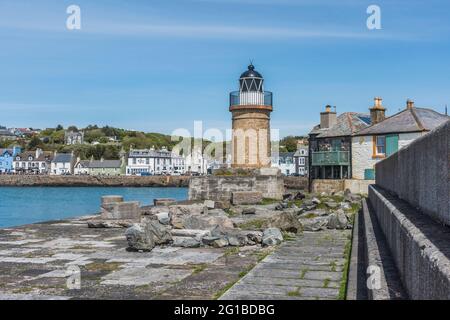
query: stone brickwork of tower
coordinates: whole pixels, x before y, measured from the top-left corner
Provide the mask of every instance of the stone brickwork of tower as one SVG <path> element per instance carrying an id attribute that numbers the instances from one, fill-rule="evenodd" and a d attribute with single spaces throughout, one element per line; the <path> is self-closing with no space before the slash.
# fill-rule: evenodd
<path id="1" fill-rule="evenodd" d="M 264 90 L 263 86 L 264 80 L 262 76 L 250 65 L 247 71 L 242 74 L 240 78 L 240 90 L 230 94 L 230 111 L 232 114 L 232 168 L 253 169 L 271 167 L 270 115 L 273 109 L 272 104 L 272 93 Z"/>

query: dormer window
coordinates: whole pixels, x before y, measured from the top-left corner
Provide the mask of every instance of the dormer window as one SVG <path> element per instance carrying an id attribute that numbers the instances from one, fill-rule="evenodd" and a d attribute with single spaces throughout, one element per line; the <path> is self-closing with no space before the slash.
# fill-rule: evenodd
<path id="1" fill-rule="evenodd" d="M 30 155 L 28 158 L 29 161 L 32 161 L 33 159 L 32 155 L 31 157 Z"/>

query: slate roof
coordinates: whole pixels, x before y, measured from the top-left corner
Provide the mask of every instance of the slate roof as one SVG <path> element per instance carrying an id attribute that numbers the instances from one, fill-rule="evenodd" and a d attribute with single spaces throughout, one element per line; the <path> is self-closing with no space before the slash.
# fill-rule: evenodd
<path id="1" fill-rule="evenodd" d="M 11 156 L 12 156 L 13 152 L 12 149 L 1 149 L 0 147 L 0 156 L 2 156 L 6 153 L 10 154 L 8 155 Z"/>
<path id="2" fill-rule="evenodd" d="M 72 161 L 73 157 L 73 155 L 69 153 L 58 153 L 60 154 L 56 154 L 56 155 L 52 161 L 54 163 L 70 163 Z"/>
<path id="3" fill-rule="evenodd" d="M 131 150 L 129 153 L 129 158 L 141 158 L 152 157 L 157 158 L 159 157 L 168 158 L 172 157 L 172 153 L 170 151 L 166 150 L 152 150 L 147 149 L 143 150 Z"/>
<path id="4" fill-rule="evenodd" d="M 355 134 L 355 136 L 384 134 L 395 133 L 402 133 L 413 132 L 430 131 L 442 124 L 450 119 L 450 117 L 430 109 L 413 107 L 413 108 L 403 110 L 400 112 L 392 116 L 387 118 L 383 121 L 361 130 Z"/>
<path id="5" fill-rule="evenodd" d="M 4 129 L 0 129 L 0 136 L 4 136 L 15 137 L 15 135 L 8 130 Z"/>
<path id="6" fill-rule="evenodd" d="M 35 158 L 36 154 L 36 152 L 34 151 L 28 151 L 21 153 L 16 157 L 20 157 L 21 160 L 19 161 L 28 161 L 29 156 L 33 156 L 33 160 L 31 161 L 52 161 L 54 153 L 52 152 L 45 151 L 41 154 L 40 154 L 38 158 Z"/>
<path id="7" fill-rule="evenodd" d="M 360 130 L 365 128 L 370 125 L 370 116 L 369 114 L 350 112 L 346 112 L 338 116 L 336 124 L 333 127 L 321 129 L 319 124 L 314 127 L 310 134 L 317 134 L 317 138 L 338 137 L 346 136 L 350 136 L 354 134 Z"/>
<path id="8" fill-rule="evenodd" d="M 81 160 L 76 166 L 81 165 L 82 168 L 120 168 L 121 166 L 121 160 L 102 160 L 104 161 L 98 160 Z"/>

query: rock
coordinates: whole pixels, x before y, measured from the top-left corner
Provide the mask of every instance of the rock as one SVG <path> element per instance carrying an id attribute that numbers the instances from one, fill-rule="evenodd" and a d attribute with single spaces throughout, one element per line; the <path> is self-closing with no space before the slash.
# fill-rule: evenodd
<path id="1" fill-rule="evenodd" d="M 269 228 L 265 230 L 264 230 L 263 234 L 262 241 L 263 246 L 274 246 L 280 244 L 283 240 L 283 236 L 281 232 L 278 228 Z"/>
<path id="2" fill-rule="evenodd" d="M 299 222 L 295 213 L 291 212 L 282 212 L 271 217 L 266 223 L 267 227 L 277 228 L 283 231 L 296 233 L 300 233 L 302 230 L 302 226 Z"/>
<path id="3" fill-rule="evenodd" d="M 89 228 L 97 229 L 104 228 L 128 228 L 132 226 L 136 222 L 132 220 L 110 220 L 92 219 L 87 222 Z"/>
<path id="4" fill-rule="evenodd" d="M 230 246 L 242 246 L 246 244 L 246 240 L 243 245 L 236 236 L 230 236 L 228 237 L 227 238 L 228 242 Z"/>
<path id="5" fill-rule="evenodd" d="M 343 197 L 344 195 L 344 191 L 339 191 L 334 194 L 334 195 L 338 197 Z"/>
<path id="6" fill-rule="evenodd" d="M 125 234 L 128 244 L 129 249 L 137 251 L 151 251 L 155 246 L 155 242 L 152 234 L 148 233 L 143 226 L 139 224 L 135 224 L 127 230 Z"/>
<path id="7" fill-rule="evenodd" d="M 189 229 L 199 229 L 208 230 L 214 228 L 215 226 L 219 226 L 223 228 L 229 228 L 231 229 L 235 227 L 232 220 L 226 216 L 189 216 L 184 219 L 182 223 L 184 228 Z"/>
<path id="8" fill-rule="evenodd" d="M 326 229 L 328 225 L 328 217 L 325 217 L 317 216 L 315 217 L 307 218 L 303 218 L 299 219 L 300 223 L 302 224 L 304 232 L 305 231 L 318 231 Z"/>
<path id="9" fill-rule="evenodd" d="M 174 237 L 173 240 L 172 246 L 177 247 L 191 248 L 195 248 L 200 247 L 201 243 L 200 241 L 194 238 L 190 237 Z"/>
<path id="10" fill-rule="evenodd" d="M 170 212 L 161 212 L 157 214 L 156 215 L 156 216 L 159 222 L 164 225 L 169 225 L 171 221 L 171 217 L 169 213 Z"/>
<path id="11" fill-rule="evenodd" d="M 173 237 L 190 237 L 195 239 L 199 241 L 204 237 L 211 236 L 211 232 L 208 230 L 204 230 L 184 229 L 173 229 L 171 232 Z"/>
<path id="12" fill-rule="evenodd" d="M 144 218 L 141 222 L 141 224 L 145 232 L 151 234 L 156 245 L 167 244 L 171 242 L 172 240 L 172 236 L 170 231 L 168 227 L 167 226 L 162 224 L 157 220 L 150 218 Z"/>
<path id="13" fill-rule="evenodd" d="M 214 241 L 221 239 L 219 238 L 221 237 L 208 236 L 207 237 L 203 237 L 202 239 L 202 243 L 206 245 L 212 245 Z"/>
<path id="14" fill-rule="evenodd" d="M 215 248 L 222 248 L 228 246 L 229 242 L 228 241 L 226 238 L 220 238 L 216 240 L 215 239 L 212 243 L 212 246 Z"/>
<path id="15" fill-rule="evenodd" d="M 243 234 L 245 234 L 248 240 L 247 239 L 247 244 L 249 244 L 249 242 L 256 243 L 262 243 L 263 232 L 259 231 L 244 231 Z M 250 245 L 252 245 L 251 243 Z"/>
<path id="16" fill-rule="evenodd" d="M 154 200 L 154 206 L 166 206 L 175 205 L 177 201 L 175 199 L 167 198 L 159 198 L 155 199 Z"/>
<path id="17" fill-rule="evenodd" d="M 209 209 L 214 209 L 215 207 L 215 202 L 211 200 L 205 200 L 204 202 L 204 206 L 208 208 Z"/>
<path id="18" fill-rule="evenodd" d="M 341 202 L 340 205 L 341 209 L 348 210 L 352 209 L 351 208 L 351 205 L 349 203 L 345 202 Z"/>
<path id="19" fill-rule="evenodd" d="M 291 201 L 293 199 L 293 195 L 290 193 L 286 193 L 288 194 L 284 194 L 283 197 L 283 201 Z"/>
<path id="20" fill-rule="evenodd" d="M 322 197 L 325 197 L 329 195 L 325 192 L 323 192 L 319 195 Z"/>
<path id="21" fill-rule="evenodd" d="M 236 192 L 232 192 L 232 201 L 233 205 L 250 205 L 259 204 L 261 203 L 263 199 L 262 194 L 261 192 L 253 191 L 234 191 Z"/>
<path id="22" fill-rule="evenodd" d="M 256 214 L 256 208 L 250 207 L 252 208 L 244 208 L 242 211 L 242 215 L 252 215 Z"/>
<path id="23" fill-rule="evenodd" d="M 294 195 L 294 200 L 302 200 L 306 198 L 306 195 L 305 194 L 301 192 L 297 192 L 295 196 Z"/>
<path id="24" fill-rule="evenodd" d="M 220 209 L 229 209 L 231 207 L 231 203 L 228 201 L 216 201 L 215 204 L 215 208 Z"/>
<path id="25" fill-rule="evenodd" d="M 315 198 L 311 198 L 313 199 L 311 200 L 313 204 L 317 204 L 315 205 L 321 204 L 321 202 L 318 198 L 314 197 Z"/>
<path id="26" fill-rule="evenodd" d="M 347 229 L 348 221 L 347 217 L 343 210 L 339 209 L 334 213 L 331 214 L 328 219 L 328 226 L 327 224 L 328 229 L 338 229 L 340 230 Z"/>
<path id="27" fill-rule="evenodd" d="M 276 205 L 275 208 L 276 211 L 282 211 L 284 207 L 282 207 L 284 206 L 280 203 Z"/>
<path id="28" fill-rule="evenodd" d="M 324 203 L 326 204 L 325 205 L 330 208 L 333 209 L 338 207 L 338 204 L 336 202 L 332 201 L 328 201 Z"/>

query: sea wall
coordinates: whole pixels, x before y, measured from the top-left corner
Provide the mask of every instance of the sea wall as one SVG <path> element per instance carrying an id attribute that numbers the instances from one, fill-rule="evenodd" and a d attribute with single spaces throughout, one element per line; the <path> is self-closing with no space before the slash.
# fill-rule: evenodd
<path id="1" fill-rule="evenodd" d="M 86 186 L 121 187 L 188 187 L 190 177 L 186 176 L 110 176 L 61 176 L 39 175 L 0 175 L 0 186 L 71 186 L 75 187 Z"/>
<path id="2" fill-rule="evenodd" d="M 368 189 L 369 185 L 374 184 L 374 180 L 342 179 L 343 180 L 337 179 L 313 179 L 311 185 L 311 191 L 316 193 L 320 193 L 324 192 L 329 194 L 341 191 L 345 191 L 347 188 L 351 193 L 358 194 L 368 194 Z"/>

